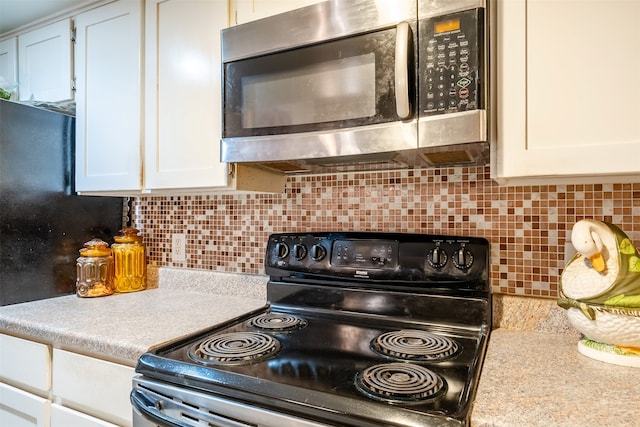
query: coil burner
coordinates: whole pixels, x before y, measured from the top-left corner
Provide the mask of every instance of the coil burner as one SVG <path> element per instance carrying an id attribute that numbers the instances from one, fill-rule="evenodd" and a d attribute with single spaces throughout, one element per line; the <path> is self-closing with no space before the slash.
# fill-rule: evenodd
<path id="1" fill-rule="evenodd" d="M 266 313 L 249 319 L 246 324 L 249 328 L 261 330 L 268 332 L 287 332 L 303 328 L 307 325 L 307 321 L 305 319 L 292 315 L 284 314 Z"/>
<path id="2" fill-rule="evenodd" d="M 420 362 L 437 361 L 448 359 L 458 354 L 460 350 L 459 344 L 449 338 L 419 330 L 409 329 L 387 332 L 380 335 L 371 341 L 371 348 L 386 357 L 396 360 L 404 360 Z"/>
<path id="3" fill-rule="evenodd" d="M 404 404 L 420 404 L 437 398 L 446 392 L 446 384 L 442 378 L 432 371 L 422 366 L 409 363 L 390 363 L 372 366 L 357 374 L 355 383 L 356 387 L 360 392 L 373 399 L 389 403 Z"/>
<path id="4" fill-rule="evenodd" d="M 195 361 L 209 365 L 246 365 L 256 363 L 268 359 L 277 353 L 280 349 L 280 344 L 278 340 L 266 334 L 258 332 L 232 332 L 211 337 L 193 347 L 189 351 L 189 356 Z"/>

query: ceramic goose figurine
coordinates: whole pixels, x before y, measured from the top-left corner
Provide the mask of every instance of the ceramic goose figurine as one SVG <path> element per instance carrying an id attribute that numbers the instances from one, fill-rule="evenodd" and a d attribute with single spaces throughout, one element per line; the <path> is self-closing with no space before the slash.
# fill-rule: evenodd
<path id="1" fill-rule="evenodd" d="M 620 294 L 627 297 L 640 294 L 640 260 L 635 248 L 626 234 L 615 225 L 590 219 L 583 219 L 575 223 L 571 233 L 571 242 L 578 253 L 567 263 L 563 271 L 560 282 L 562 295 L 570 299 L 596 304 L 621 305 Z M 626 305 L 631 301 L 627 300 L 623 302 Z"/>
<path id="2" fill-rule="evenodd" d="M 571 233 L 571 241 L 576 251 L 589 260 L 592 266 L 597 272 L 602 273 L 607 270 L 609 260 L 617 261 L 618 253 L 614 232 L 604 223 L 599 221 L 585 219 L 577 222 L 574 226 Z"/>
<path id="3" fill-rule="evenodd" d="M 560 278 L 560 296 L 557 304 L 566 309 L 567 318 L 572 325 L 585 336 L 578 343 L 578 349 L 582 354 L 595 359 L 627 366 L 640 367 L 640 254 L 626 234 L 615 225 L 588 219 L 577 221 L 572 230 L 571 241 L 578 253 L 567 262 Z"/>

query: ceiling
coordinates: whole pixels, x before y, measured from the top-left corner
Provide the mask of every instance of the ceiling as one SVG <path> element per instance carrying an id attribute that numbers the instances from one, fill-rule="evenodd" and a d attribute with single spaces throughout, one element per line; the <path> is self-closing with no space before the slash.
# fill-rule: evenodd
<path id="1" fill-rule="evenodd" d="M 0 35 L 16 29 L 26 24 L 74 7 L 87 2 L 87 0 L 0 0 Z"/>

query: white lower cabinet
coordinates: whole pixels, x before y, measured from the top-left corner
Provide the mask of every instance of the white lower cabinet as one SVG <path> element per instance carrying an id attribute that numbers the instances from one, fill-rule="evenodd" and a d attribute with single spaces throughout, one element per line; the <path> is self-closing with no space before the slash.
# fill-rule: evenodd
<path id="1" fill-rule="evenodd" d="M 132 411 L 129 399 L 134 368 L 54 348 L 53 355 L 53 394 L 55 403 L 65 407 L 74 409 L 90 416 L 122 426 L 132 426 Z"/>
<path id="2" fill-rule="evenodd" d="M 0 382 L 0 426 L 15 427 L 34 427 L 32 426 L 45 427 L 49 425 L 51 402 L 47 399 L 35 395 L 15 387 Z"/>
<path id="3" fill-rule="evenodd" d="M 0 333 L 0 427 L 95 427 L 132 426 L 132 408 L 129 400 L 134 372 L 132 367 L 68 351 L 57 349 L 45 344 Z"/>
<path id="4" fill-rule="evenodd" d="M 50 347 L 46 345 L 4 334 L 0 334 L 0 426 L 22 427 L 31 426 L 48 426 L 51 402 L 48 398 L 51 386 L 51 354 Z"/>
<path id="5" fill-rule="evenodd" d="M 44 397 L 48 396 L 51 385 L 51 351 L 48 345 L 4 334 L 0 334 L 0 381 L 7 383 L 33 393 L 38 394 Z"/>
<path id="6" fill-rule="evenodd" d="M 51 422 L 50 427 L 117 427 L 117 424 L 113 424 L 105 421 L 71 409 L 65 407 L 57 404 L 51 404 Z"/>

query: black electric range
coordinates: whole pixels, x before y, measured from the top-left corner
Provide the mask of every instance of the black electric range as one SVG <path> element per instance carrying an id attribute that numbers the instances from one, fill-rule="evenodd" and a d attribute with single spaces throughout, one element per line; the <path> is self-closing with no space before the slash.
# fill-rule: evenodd
<path id="1" fill-rule="evenodd" d="M 491 298 L 489 282 L 489 243 L 482 238 L 451 236 L 390 233 L 288 233 L 269 236 L 264 266 L 268 275 L 267 304 L 263 308 L 146 352 L 138 361 L 132 396 L 135 426 L 389 426 L 468 425 L 491 325 Z"/>

